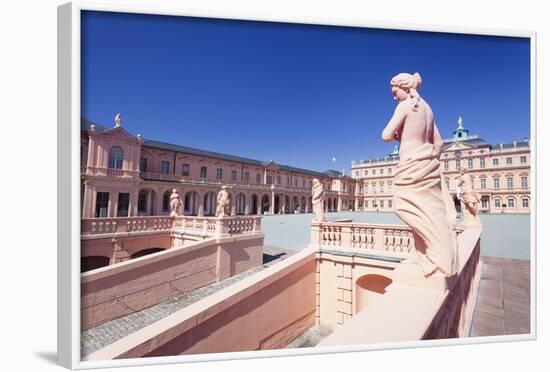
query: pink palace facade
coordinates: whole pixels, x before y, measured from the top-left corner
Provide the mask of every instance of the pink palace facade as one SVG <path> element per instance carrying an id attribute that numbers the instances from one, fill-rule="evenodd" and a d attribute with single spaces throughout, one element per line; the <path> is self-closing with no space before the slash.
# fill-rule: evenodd
<path id="1" fill-rule="evenodd" d="M 511 143 L 491 145 L 475 135 L 470 135 L 459 119 L 459 125 L 453 133 L 453 137 L 445 140 L 441 159 L 443 167 L 443 178 L 457 206 L 461 205 L 456 196 L 457 191 L 456 182 L 460 167 L 465 167 L 472 178 L 474 189 L 481 195 L 480 212 L 485 213 L 530 213 L 531 202 L 530 183 L 530 145 L 529 140 L 515 141 Z M 363 188 L 363 203 L 365 211 L 393 211 L 393 177 L 399 159 L 397 146 L 392 153 L 383 158 L 373 159 L 352 163 L 352 177 L 360 182 L 359 188 Z"/>
<path id="2" fill-rule="evenodd" d="M 81 125 L 81 192 L 82 218 L 119 217 L 166 215 L 170 213 L 169 198 L 173 189 L 177 189 L 183 201 L 183 214 L 191 216 L 211 216 L 215 215 L 217 194 L 223 185 L 230 187 L 231 215 L 252 215 L 312 212 L 311 195 L 312 180 L 317 177 L 324 185 L 326 191 L 325 208 L 327 212 L 358 210 L 362 207 L 361 190 L 356 187 L 357 181 L 334 170 L 319 172 L 278 164 L 273 161 L 262 161 L 145 139 L 131 134 L 120 125 L 108 128 L 83 119 Z"/>

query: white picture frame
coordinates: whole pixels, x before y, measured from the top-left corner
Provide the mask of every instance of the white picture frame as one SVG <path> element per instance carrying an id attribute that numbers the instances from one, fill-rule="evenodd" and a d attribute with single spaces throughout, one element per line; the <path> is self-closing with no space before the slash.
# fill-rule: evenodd
<path id="1" fill-rule="evenodd" d="M 358 19 L 354 21 L 335 19 L 323 19 L 311 17 L 282 17 L 242 12 L 198 12 L 192 9 L 152 5 L 148 6 L 131 6 L 114 2 L 105 4 L 82 2 L 73 2 L 58 7 L 58 360 L 63 367 L 74 369 L 83 369 L 205 361 L 281 356 L 304 355 L 400 348 L 437 346 L 508 341 L 531 340 L 536 338 L 536 260 L 536 203 L 532 203 L 531 220 L 531 333 L 527 335 L 518 335 L 487 337 L 472 339 L 452 339 L 401 343 L 335 347 L 321 350 L 307 349 L 258 351 L 199 355 L 111 360 L 96 362 L 81 361 L 80 352 L 80 191 L 79 173 L 80 115 L 80 12 L 86 10 L 95 11 L 184 16 L 325 25 L 365 27 L 417 31 L 425 31 L 520 37 L 531 38 L 531 101 L 532 169 L 536 170 L 536 148 L 537 144 L 535 103 L 536 97 L 536 33 L 532 31 L 469 29 L 371 22 L 365 19 Z M 531 173 L 531 190 L 532 200 L 537 200 L 536 171 Z"/>

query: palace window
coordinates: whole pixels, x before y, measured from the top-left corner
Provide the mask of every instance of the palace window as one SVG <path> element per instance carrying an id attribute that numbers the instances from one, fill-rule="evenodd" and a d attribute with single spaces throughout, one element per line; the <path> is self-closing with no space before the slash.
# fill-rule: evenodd
<path id="1" fill-rule="evenodd" d="M 162 204 L 162 211 L 165 212 L 169 212 L 170 210 L 170 199 L 171 193 L 170 191 L 166 191 L 163 195 Z"/>
<path id="2" fill-rule="evenodd" d="M 500 187 L 500 180 L 499 178 L 495 178 L 493 179 L 494 183 L 494 189 L 499 189 Z"/>
<path id="3" fill-rule="evenodd" d="M 457 169 L 459 169 L 461 165 L 461 161 L 460 160 L 456 160 L 455 163 L 456 170 Z"/>
<path id="4" fill-rule="evenodd" d="M 367 194 L 368 192 L 368 184 L 365 184 L 364 187 L 364 194 Z"/>
<path id="5" fill-rule="evenodd" d="M 97 192 L 96 199 L 95 217 L 107 217 L 109 200 L 109 192 Z"/>
<path id="6" fill-rule="evenodd" d="M 498 198 L 497 198 L 494 200 L 494 204 L 496 208 L 500 208 L 501 206 L 501 200 Z"/>
<path id="7" fill-rule="evenodd" d="M 142 191 L 139 192 L 138 197 L 138 213 L 145 213 L 147 209 L 147 191 L 142 190 Z"/>
<path id="8" fill-rule="evenodd" d="M 261 182 L 261 176 L 262 175 L 258 174 L 256 176 L 256 184 L 260 184 Z"/>
<path id="9" fill-rule="evenodd" d="M 481 206 L 483 209 L 487 209 L 488 207 L 488 199 L 486 198 L 482 198 L 481 202 Z"/>
<path id="10" fill-rule="evenodd" d="M 393 184 L 392 182 L 388 182 L 388 192 L 391 192 L 389 193 L 393 192 Z"/>
<path id="11" fill-rule="evenodd" d="M 303 178 L 302 183 L 302 188 L 305 188 L 306 186 L 306 182 Z"/>
<path id="12" fill-rule="evenodd" d="M 449 169 L 449 164 L 448 160 L 444 160 L 444 169 L 447 170 Z"/>
<path id="13" fill-rule="evenodd" d="M 357 169 L 355 172 L 356 177 L 359 177 L 360 173 Z"/>
<path id="14" fill-rule="evenodd" d="M 364 170 L 364 175 L 367 176 L 368 176 L 368 170 Z"/>
<path id="15" fill-rule="evenodd" d="M 290 177 L 286 177 L 286 186 L 290 186 Z"/>
<path id="16" fill-rule="evenodd" d="M 375 208 L 377 207 L 376 201 L 373 200 L 372 203 L 372 207 Z"/>
<path id="17" fill-rule="evenodd" d="M 493 161 L 493 166 L 498 166 L 499 164 L 499 160 L 498 158 L 494 158 Z"/>
<path id="18" fill-rule="evenodd" d="M 392 174 L 392 168 L 388 168 L 388 174 Z"/>
<path id="19" fill-rule="evenodd" d="M 231 173 L 231 179 L 232 181 L 236 181 L 237 179 L 237 172 L 236 170 L 232 170 Z"/>
<path id="20" fill-rule="evenodd" d="M 468 165 L 468 169 L 472 169 L 473 167 L 473 159 L 468 159 L 467 163 Z"/>
<path id="21" fill-rule="evenodd" d="M 200 178 L 207 178 L 207 167 L 205 166 L 201 166 L 200 171 Z"/>
<path id="22" fill-rule="evenodd" d="M 485 168 L 485 159 L 486 158 L 482 157 L 480 159 L 480 168 Z"/>
<path id="23" fill-rule="evenodd" d="M 169 174 L 170 172 L 169 167 L 170 169 L 170 162 L 168 161 L 161 161 L 161 169 L 160 167 L 161 174 Z"/>
<path id="24" fill-rule="evenodd" d="M 522 207 L 524 208 L 528 208 L 529 206 L 529 199 L 527 198 L 523 198 L 522 201 Z"/>
<path id="25" fill-rule="evenodd" d="M 384 208 L 384 200 L 381 200 L 380 203 L 380 208 Z"/>
<path id="26" fill-rule="evenodd" d="M 280 185 L 281 185 L 281 176 L 277 176 L 277 184 Z"/>
<path id="27" fill-rule="evenodd" d="M 376 169 L 373 169 L 372 172 L 373 175 L 376 175 Z"/>
<path id="28" fill-rule="evenodd" d="M 507 188 L 509 189 L 513 189 L 513 179 L 512 177 L 508 177 L 507 180 Z"/>
<path id="29" fill-rule="evenodd" d="M 123 155 L 123 149 L 118 146 L 114 146 L 110 149 L 109 154 L 109 162 L 108 167 L 112 169 L 122 169 L 124 153 Z"/>
<path id="30" fill-rule="evenodd" d="M 117 217 L 128 217 L 129 207 L 129 193 L 120 193 L 118 194 L 117 213 Z"/>
<path id="31" fill-rule="evenodd" d="M 383 175 L 384 173 L 384 169 L 380 169 L 380 174 Z"/>
<path id="32" fill-rule="evenodd" d="M 218 180 L 222 180 L 223 178 L 223 169 L 221 168 L 217 168 L 216 173 L 216 179 Z"/>
<path id="33" fill-rule="evenodd" d="M 521 187 L 523 188 L 527 188 L 528 186 L 528 178 L 524 176 L 522 177 L 521 178 Z"/>
<path id="34" fill-rule="evenodd" d="M 267 176 L 267 181 L 266 181 L 269 185 L 273 183 L 273 179 L 271 175 Z"/>
<path id="35" fill-rule="evenodd" d="M 298 179 L 295 178 L 294 181 L 294 187 L 297 187 L 298 185 Z"/>
<path id="36" fill-rule="evenodd" d="M 520 159 L 520 163 L 524 164 L 527 163 L 527 157 L 525 156 L 521 156 Z"/>
<path id="37" fill-rule="evenodd" d="M 183 163 L 182 166 L 182 176 L 189 176 L 190 174 L 190 165 L 185 163 Z"/>
<path id="38" fill-rule="evenodd" d="M 244 182 L 249 183 L 249 172 L 245 172 L 244 175 Z"/>
<path id="39" fill-rule="evenodd" d="M 506 163 L 507 165 L 511 165 L 512 163 L 512 157 L 507 157 L 506 159 Z"/>
<path id="40" fill-rule="evenodd" d="M 140 163 L 139 167 L 141 172 L 147 172 L 147 159 L 145 158 L 140 158 Z"/>
<path id="41" fill-rule="evenodd" d="M 392 200 L 388 200 L 388 208 L 393 208 L 393 201 Z"/>
<path id="42" fill-rule="evenodd" d="M 487 188 L 486 184 L 486 180 L 487 179 L 483 178 L 481 179 L 480 180 L 480 187 L 483 191 L 484 190 Z"/>
<path id="43" fill-rule="evenodd" d="M 507 202 L 507 206 L 510 208 L 515 208 L 515 199 L 511 198 L 508 198 Z"/>
<path id="44" fill-rule="evenodd" d="M 383 193 L 384 191 L 384 184 L 382 181 L 379 186 L 379 192 Z"/>

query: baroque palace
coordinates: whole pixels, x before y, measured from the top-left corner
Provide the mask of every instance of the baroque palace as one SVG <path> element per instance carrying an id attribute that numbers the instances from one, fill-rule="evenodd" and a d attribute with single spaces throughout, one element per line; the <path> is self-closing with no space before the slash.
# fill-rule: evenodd
<path id="1" fill-rule="evenodd" d="M 480 212 L 485 213 L 529 213 L 531 204 L 530 195 L 530 144 L 528 139 L 511 143 L 491 145 L 476 135 L 469 135 L 469 130 L 463 127 L 462 118 L 459 117 L 458 126 L 453 133 L 453 137 L 443 140 L 444 144 L 441 159 L 443 164 L 442 175 L 458 209 L 460 204 L 456 195 L 461 191 L 456 187 L 460 168 L 466 168 L 472 179 L 474 188 L 481 195 Z M 364 197 L 363 203 L 365 211 L 391 211 L 393 207 L 393 175 L 399 159 L 397 146 L 393 152 L 382 158 L 352 162 L 352 177 L 361 182 Z"/>
<path id="2" fill-rule="evenodd" d="M 173 189 L 177 189 L 183 200 L 183 215 L 214 216 L 216 208 L 216 196 L 222 186 L 230 186 L 231 215 L 242 215 L 300 213 L 312 212 L 311 195 L 312 180 L 316 178 L 323 183 L 326 193 L 326 211 L 359 210 L 361 196 L 356 180 L 337 171 L 319 172 L 278 164 L 273 161 L 262 161 L 151 140 L 143 139 L 140 135 L 134 136 L 126 131 L 118 120 L 113 127 L 108 128 L 83 119 L 81 123 L 81 192 L 82 218 L 166 215 L 170 214 L 169 200 Z"/>

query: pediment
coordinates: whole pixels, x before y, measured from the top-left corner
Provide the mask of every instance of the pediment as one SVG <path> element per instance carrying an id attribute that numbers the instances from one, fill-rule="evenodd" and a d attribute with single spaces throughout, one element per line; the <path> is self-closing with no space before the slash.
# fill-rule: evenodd
<path id="1" fill-rule="evenodd" d="M 113 128 L 105 130 L 101 132 L 98 132 L 97 135 L 102 136 L 107 136 L 114 139 L 125 141 L 138 141 L 137 137 L 134 136 L 121 127 L 115 127 L 117 128 Z"/>
<path id="2" fill-rule="evenodd" d="M 443 150 L 446 151 L 458 151 L 467 150 L 475 148 L 474 146 L 461 142 L 454 142 L 448 146 Z"/>

